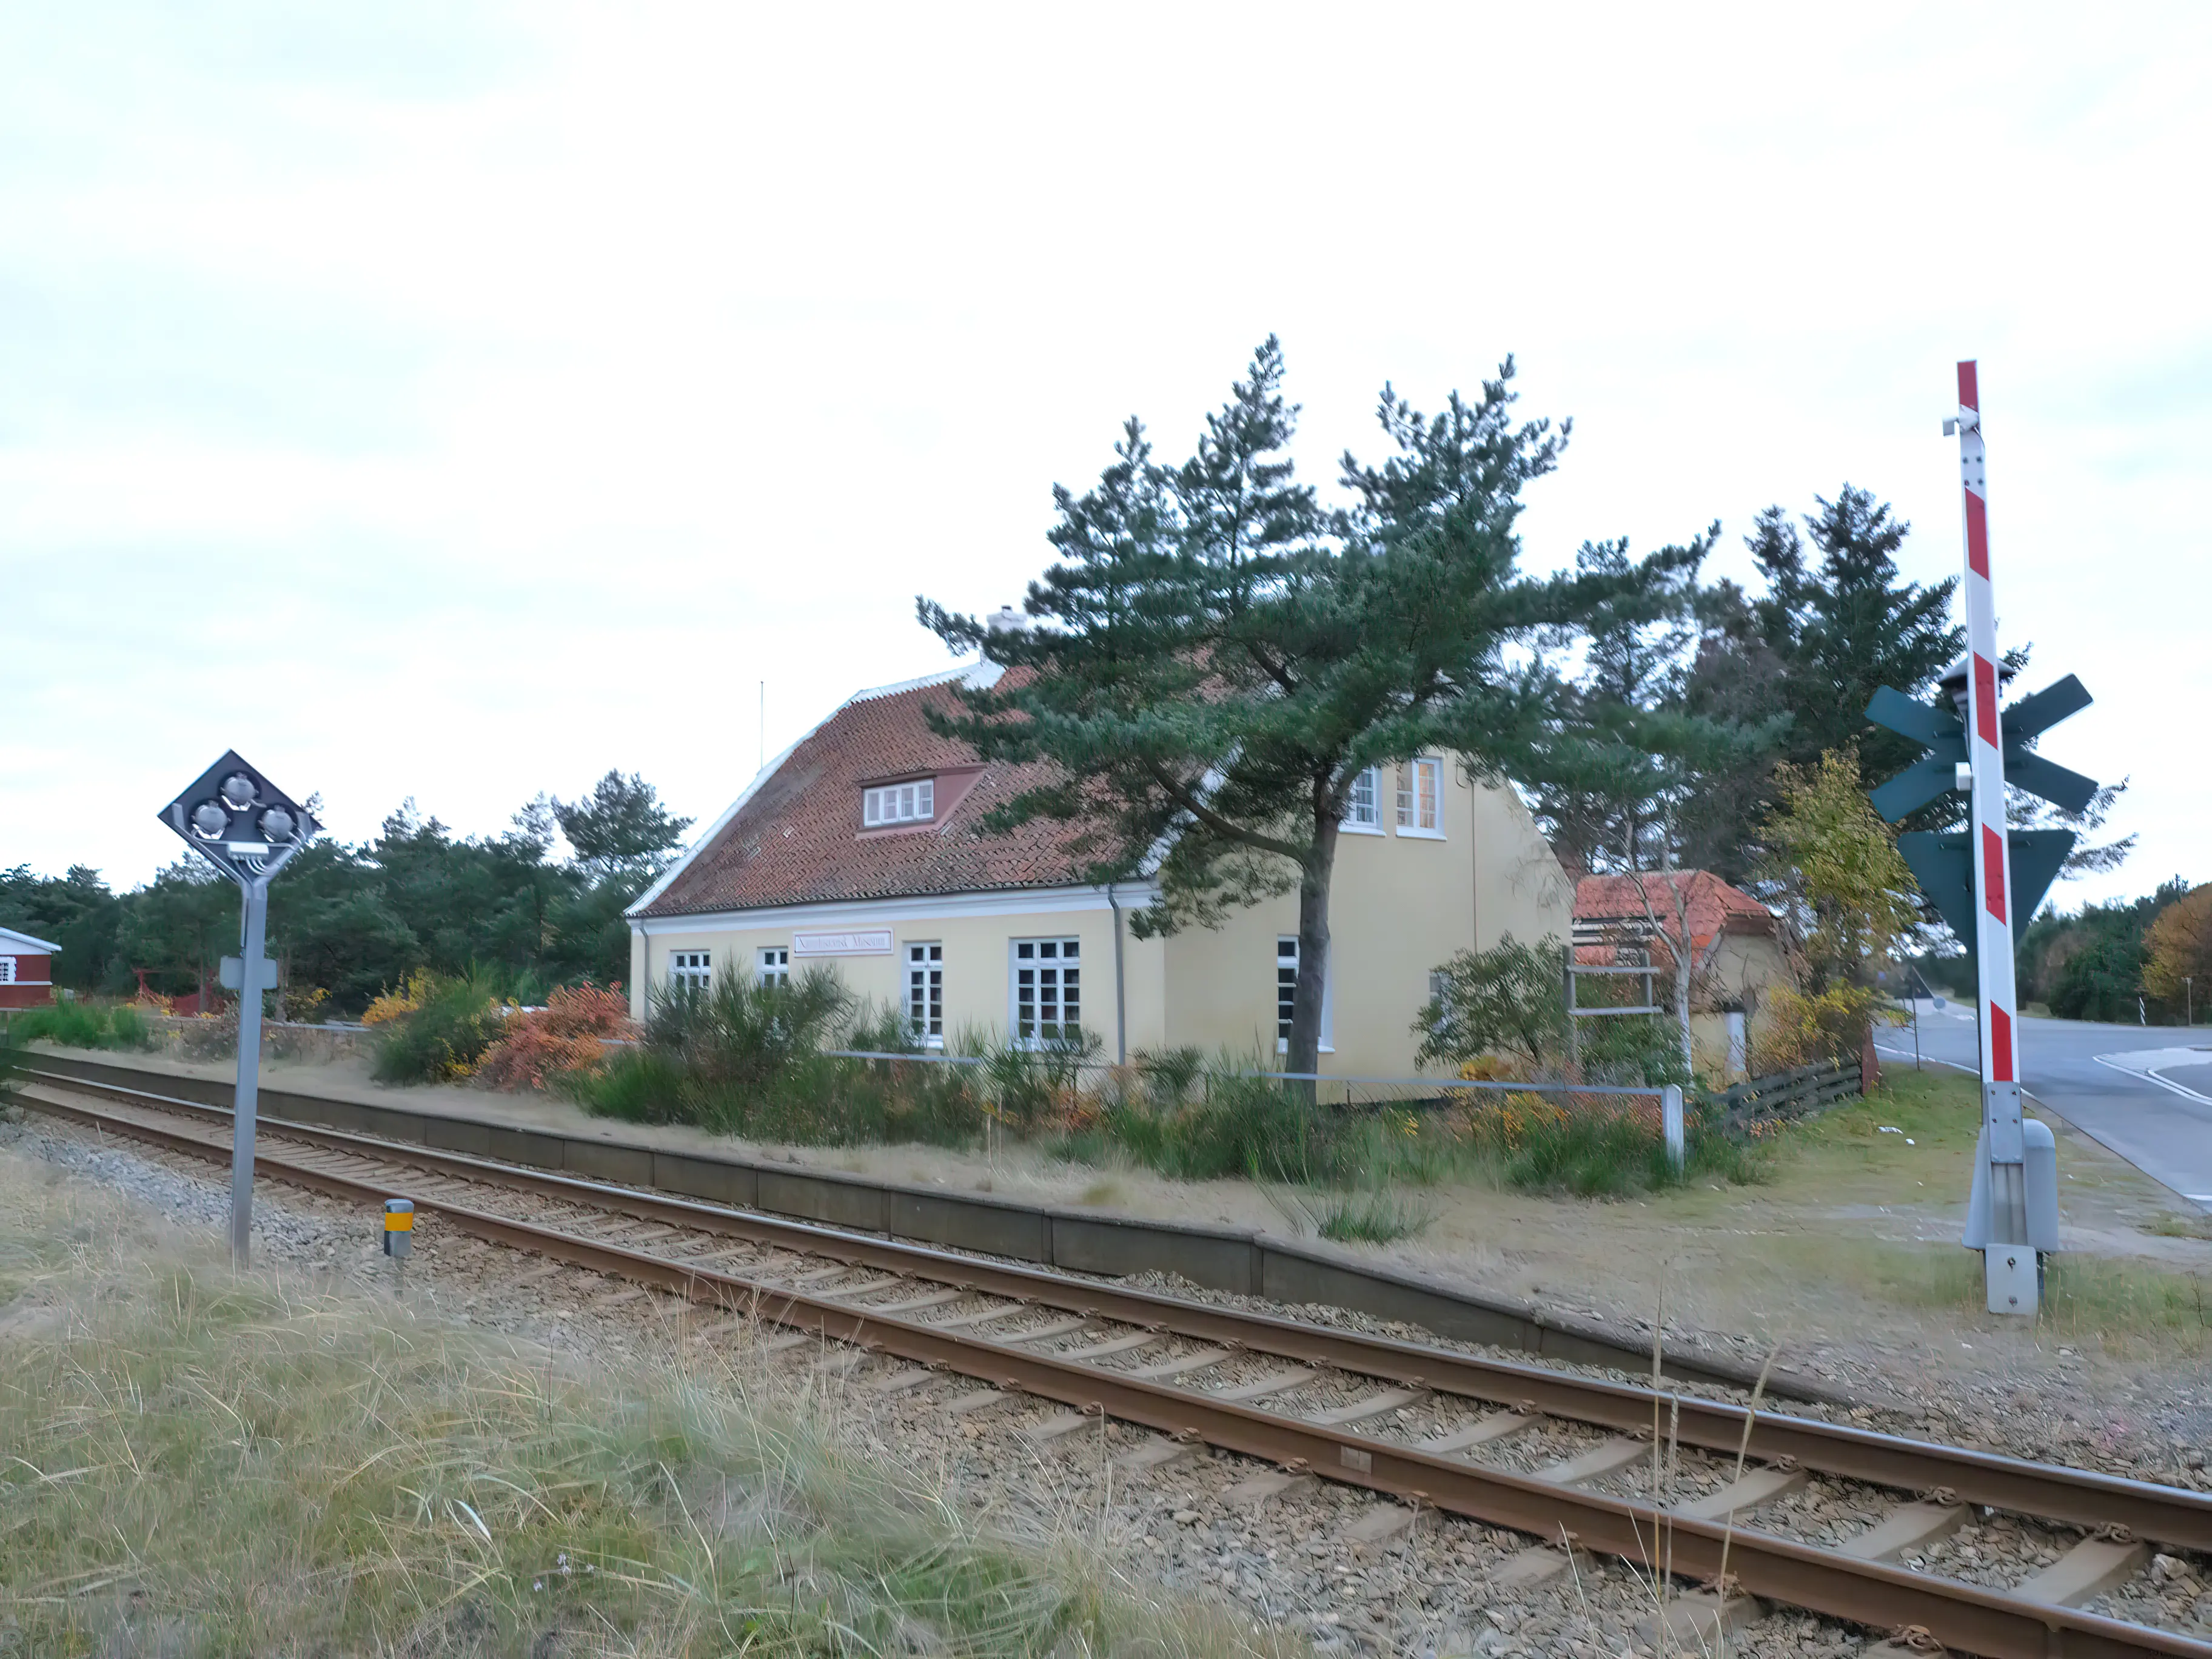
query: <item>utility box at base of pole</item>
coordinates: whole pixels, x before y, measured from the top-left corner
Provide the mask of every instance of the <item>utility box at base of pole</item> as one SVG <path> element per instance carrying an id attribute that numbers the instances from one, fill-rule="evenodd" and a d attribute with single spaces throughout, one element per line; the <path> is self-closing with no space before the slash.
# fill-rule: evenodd
<path id="1" fill-rule="evenodd" d="M 403 1258 L 411 1255 L 411 1242 L 414 1222 L 414 1207 L 411 1201 L 403 1199 L 392 1199 L 386 1201 L 383 1218 L 383 1249 L 387 1257 Z"/>
<path id="2" fill-rule="evenodd" d="M 2026 1243 L 2033 1254 L 2055 1253 L 2060 1249 L 2056 1138 L 2047 1123 L 2025 1118 L 2020 1125 L 2022 1138 Z M 1966 1248 L 1988 1251 L 2011 1242 L 1998 1236 L 1991 1222 L 1990 1164 L 1984 1138 L 1978 1146 L 1962 1243 Z"/>

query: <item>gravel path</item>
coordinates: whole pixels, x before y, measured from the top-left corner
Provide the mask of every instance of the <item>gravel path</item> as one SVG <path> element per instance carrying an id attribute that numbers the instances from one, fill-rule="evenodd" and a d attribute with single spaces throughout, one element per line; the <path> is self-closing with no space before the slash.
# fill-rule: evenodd
<path id="1" fill-rule="evenodd" d="M 1490 1575 L 1530 1547 L 1527 1538 L 1428 1512 L 1392 1533 L 1402 1513 L 1354 1489 L 1305 1480 L 1258 1503 L 1241 1500 L 1237 1487 L 1268 1467 L 1194 1448 L 1140 1472 L 1121 1460 L 1169 1450 L 1148 1431 L 1102 1421 L 1042 1441 L 1030 1434 L 1064 1415 L 1059 1407 L 1013 1395 L 957 1416 L 947 1403 L 977 1391 L 972 1384 L 811 1340 L 786 1346 L 635 1286 L 482 1243 L 425 1231 L 404 1292 L 428 1311 L 547 1346 L 560 1362 L 586 1369 L 671 1358 L 738 1387 L 758 1386 L 763 1367 L 805 1390 L 836 1431 L 870 1454 L 910 1462 L 924 1448 L 958 1495 L 1018 1534 L 1091 1540 L 1129 1577 L 1227 1600 L 1333 1652 L 1599 1658 L 1652 1654 L 1653 1585 L 1621 1563 L 1577 1557 L 1571 1570 L 1536 1588 L 1497 1590 Z M 2016 1381 L 1993 1379 L 1983 1400 L 1917 1399 L 1905 1379 L 1887 1378 L 1887 1406 L 1823 1413 L 1973 1443 L 1972 1429 L 1998 1449 L 2207 1487 L 2202 1439 L 2176 1443 L 2163 1428 L 2204 1413 L 2203 1398 L 2111 1401 L 2092 1414 L 2064 1385 L 2025 1398 Z M 196 1161 L 34 1116 L 0 1127 L 0 1143 L 121 1191 L 180 1223 L 219 1231 L 228 1223 L 228 1177 Z M 389 1295 L 394 1284 L 374 1214 L 308 1192 L 259 1188 L 254 1234 L 260 1262 Z M 1944 1540 L 1926 1565 L 1955 1575 L 2003 1583 L 2067 1540 L 1999 1516 Z M 2200 1565 L 2163 1557 L 2113 1612 L 2173 1628 L 2212 1630 L 2212 1585 Z M 1741 1630 L 1729 1647 L 1759 1658 L 1857 1653 L 1868 1632 L 1781 1612 Z M 1429 1341 L 1425 1334 L 1334 1309 L 1270 1309 L 1307 1319 Z M 1850 1528 L 1855 1517 L 1814 1492 L 1790 1529 Z M 1207 1301 L 1268 1306 L 1168 1281 L 1135 1281 Z M 2136 1414 L 2140 1431 L 2111 1432 L 2113 1410 Z"/>

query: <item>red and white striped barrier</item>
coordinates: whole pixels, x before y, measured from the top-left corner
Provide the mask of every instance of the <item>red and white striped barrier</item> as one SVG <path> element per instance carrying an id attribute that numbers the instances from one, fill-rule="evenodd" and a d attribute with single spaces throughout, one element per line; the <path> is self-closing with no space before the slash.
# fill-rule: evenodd
<path id="1" fill-rule="evenodd" d="M 1982 1154 L 1988 1161 L 1989 1234 L 1985 1251 L 1988 1306 L 1992 1312 L 2033 1314 L 2037 1304 L 2036 1256 L 2027 1242 L 2012 919 L 2009 915 L 2006 799 L 2000 703 L 2000 685 L 1987 506 L 1986 453 L 1979 405 L 1977 362 L 1957 364 L 1959 412 L 1956 425 L 1960 450 L 1966 568 L 1964 583 L 1970 673 L 1967 677 L 1967 749 L 1972 775 L 1970 842 L 1976 901 L 1981 1064 L 1984 1115 Z"/>

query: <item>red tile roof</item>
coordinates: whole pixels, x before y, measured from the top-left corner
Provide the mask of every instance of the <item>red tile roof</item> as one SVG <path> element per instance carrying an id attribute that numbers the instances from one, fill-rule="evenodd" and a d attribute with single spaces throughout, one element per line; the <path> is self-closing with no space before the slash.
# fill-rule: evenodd
<path id="1" fill-rule="evenodd" d="M 981 765 L 965 746 L 932 733 L 923 715 L 926 707 L 954 713 L 957 671 L 916 684 L 857 695 L 794 746 L 658 892 L 631 914 L 650 918 L 763 907 L 1081 884 L 1089 862 L 1078 826 L 1039 819 L 1006 835 L 985 835 L 980 824 L 988 811 L 1054 775 L 1048 763 Z M 937 777 L 937 820 L 927 826 L 861 831 L 861 791 L 866 785 L 926 776 Z"/>
<path id="2" fill-rule="evenodd" d="M 1685 900 L 1692 951 L 1699 951 L 1719 933 L 1773 933 L 1778 927 L 1775 915 L 1756 899 L 1705 870 L 1580 878 L 1577 886 L 1572 917 L 1579 933 L 1620 926 L 1641 932 L 1656 918 L 1662 947 L 1679 936 L 1680 921 L 1674 896 L 1679 891 Z M 1589 944 L 1577 945 L 1578 960 L 1596 960 L 1595 953 L 1610 957 L 1609 945 Z"/>

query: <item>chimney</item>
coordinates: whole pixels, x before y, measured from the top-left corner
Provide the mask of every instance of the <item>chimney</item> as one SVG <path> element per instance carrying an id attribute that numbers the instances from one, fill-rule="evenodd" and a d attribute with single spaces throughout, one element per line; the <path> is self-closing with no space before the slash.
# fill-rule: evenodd
<path id="1" fill-rule="evenodd" d="M 1026 631 L 1029 626 L 1028 619 L 1011 605 L 1003 605 L 989 617 L 988 626 L 991 632 L 1012 631 L 1019 632 Z"/>

